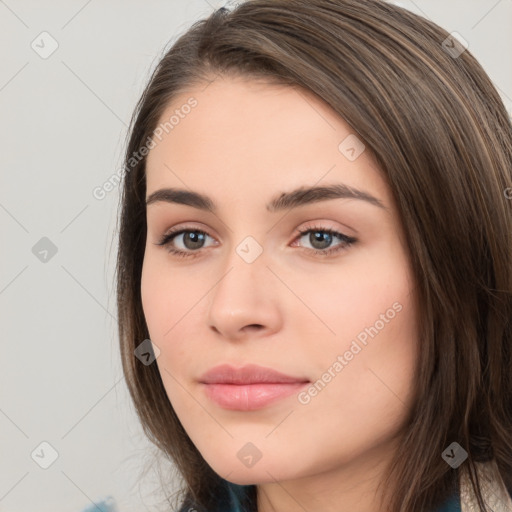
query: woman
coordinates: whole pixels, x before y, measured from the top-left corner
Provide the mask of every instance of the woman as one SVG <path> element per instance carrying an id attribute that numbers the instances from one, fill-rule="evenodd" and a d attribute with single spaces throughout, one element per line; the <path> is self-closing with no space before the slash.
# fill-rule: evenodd
<path id="1" fill-rule="evenodd" d="M 128 387 L 147 435 L 177 466 L 185 483 L 179 510 L 283 512 L 293 510 L 427 512 L 457 510 L 511 510 L 512 474 L 512 262 L 512 126 L 498 94 L 477 60 L 442 28 L 407 11 L 377 0 L 250 0 L 230 12 L 222 8 L 187 31 L 163 57 L 136 107 L 127 145 L 117 268 L 120 343 Z"/>

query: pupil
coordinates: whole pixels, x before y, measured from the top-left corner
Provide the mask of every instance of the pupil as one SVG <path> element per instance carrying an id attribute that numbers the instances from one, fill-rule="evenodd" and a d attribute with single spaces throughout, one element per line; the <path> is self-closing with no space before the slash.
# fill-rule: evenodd
<path id="1" fill-rule="evenodd" d="M 310 242 L 313 247 L 319 249 L 324 249 L 329 246 L 332 238 L 332 235 L 328 233 L 322 232 L 316 231 L 318 232 L 312 232 L 310 235 Z M 321 242 L 320 247 L 316 246 L 316 242 Z M 324 242 L 324 244 L 321 243 Z"/>
<path id="2" fill-rule="evenodd" d="M 201 247 L 201 243 L 204 242 L 204 235 L 203 233 L 195 232 L 187 232 L 189 233 L 185 233 L 184 240 L 184 244 L 187 248 L 188 249 L 196 249 Z M 191 243 L 187 243 L 188 240 L 191 240 Z"/>

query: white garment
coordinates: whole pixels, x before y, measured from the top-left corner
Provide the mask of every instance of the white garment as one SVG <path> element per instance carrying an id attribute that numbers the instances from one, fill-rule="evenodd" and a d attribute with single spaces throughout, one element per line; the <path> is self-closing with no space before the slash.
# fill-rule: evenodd
<path id="1" fill-rule="evenodd" d="M 496 463 L 494 462 L 476 463 L 480 485 L 485 503 L 490 512 L 512 512 L 512 500 L 497 469 Z M 466 471 L 461 471 L 460 486 L 461 512 L 481 512 L 468 475 Z"/>

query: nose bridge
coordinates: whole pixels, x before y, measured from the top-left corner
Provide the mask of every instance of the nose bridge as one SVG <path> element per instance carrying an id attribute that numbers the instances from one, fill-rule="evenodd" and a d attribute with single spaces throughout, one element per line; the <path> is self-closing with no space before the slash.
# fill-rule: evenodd
<path id="1" fill-rule="evenodd" d="M 271 282 L 272 275 L 267 266 L 267 259 L 262 245 L 252 236 L 248 234 L 240 242 L 234 243 L 223 263 L 218 282 L 212 291 L 209 306 L 209 324 L 228 337 L 236 337 L 246 325 L 257 325 L 274 329 L 278 316 L 275 288 Z"/>
<path id="2" fill-rule="evenodd" d="M 217 299 L 221 296 L 222 300 L 230 302 L 234 302 L 242 300 L 245 303 L 256 302 L 260 296 L 261 289 L 267 290 L 270 288 L 266 282 L 270 274 L 266 266 L 266 258 L 263 254 L 263 247 L 254 237 L 249 235 L 243 238 L 238 244 L 234 244 L 229 252 L 223 265 L 223 271 L 214 294 Z"/>

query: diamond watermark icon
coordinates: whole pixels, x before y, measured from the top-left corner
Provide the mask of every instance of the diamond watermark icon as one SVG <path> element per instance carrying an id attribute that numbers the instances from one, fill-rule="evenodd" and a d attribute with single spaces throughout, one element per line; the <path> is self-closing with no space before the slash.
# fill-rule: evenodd
<path id="1" fill-rule="evenodd" d="M 249 468 L 253 467 L 262 457 L 262 453 L 252 442 L 248 442 L 237 452 L 237 456 L 242 463 Z"/>
<path id="2" fill-rule="evenodd" d="M 145 339 L 142 343 L 140 343 L 134 351 L 134 355 L 145 365 L 147 366 L 153 363 L 160 355 L 160 351 L 158 347 L 149 339 Z"/>
<path id="3" fill-rule="evenodd" d="M 469 45 L 467 41 L 462 37 L 460 33 L 454 31 L 442 42 L 442 46 L 445 51 L 453 58 L 457 58 L 467 49 Z"/>
<path id="4" fill-rule="evenodd" d="M 47 469 L 58 459 L 59 455 L 57 451 L 49 442 L 43 441 L 33 450 L 31 454 L 31 458 L 43 469 Z"/>
<path id="5" fill-rule="evenodd" d="M 43 59 L 47 59 L 58 49 L 59 45 L 57 41 L 47 32 L 43 30 L 31 43 L 31 48 Z"/>
<path id="6" fill-rule="evenodd" d="M 237 246 L 236 250 L 237 254 L 247 263 L 251 263 L 255 261 L 259 257 L 263 251 L 263 249 L 259 243 L 251 236 L 248 236 Z"/>
<path id="7" fill-rule="evenodd" d="M 339 144 L 338 149 L 349 161 L 354 161 L 365 151 L 365 146 L 361 140 L 354 134 L 350 134 Z"/>
<path id="8" fill-rule="evenodd" d="M 58 249 L 56 245 L 47 237 L 42 237 L 32 248 L 32 252 L 42 263 L 46 263 L 57 253 Z"/>
<path id="9" fill-rule="evenodd" d="M 468 453 L 456 442 L 452 442 L 442 453 L 442 457 L 451 467 L 455 469 L 459 467 L 468 457 Z"/>

